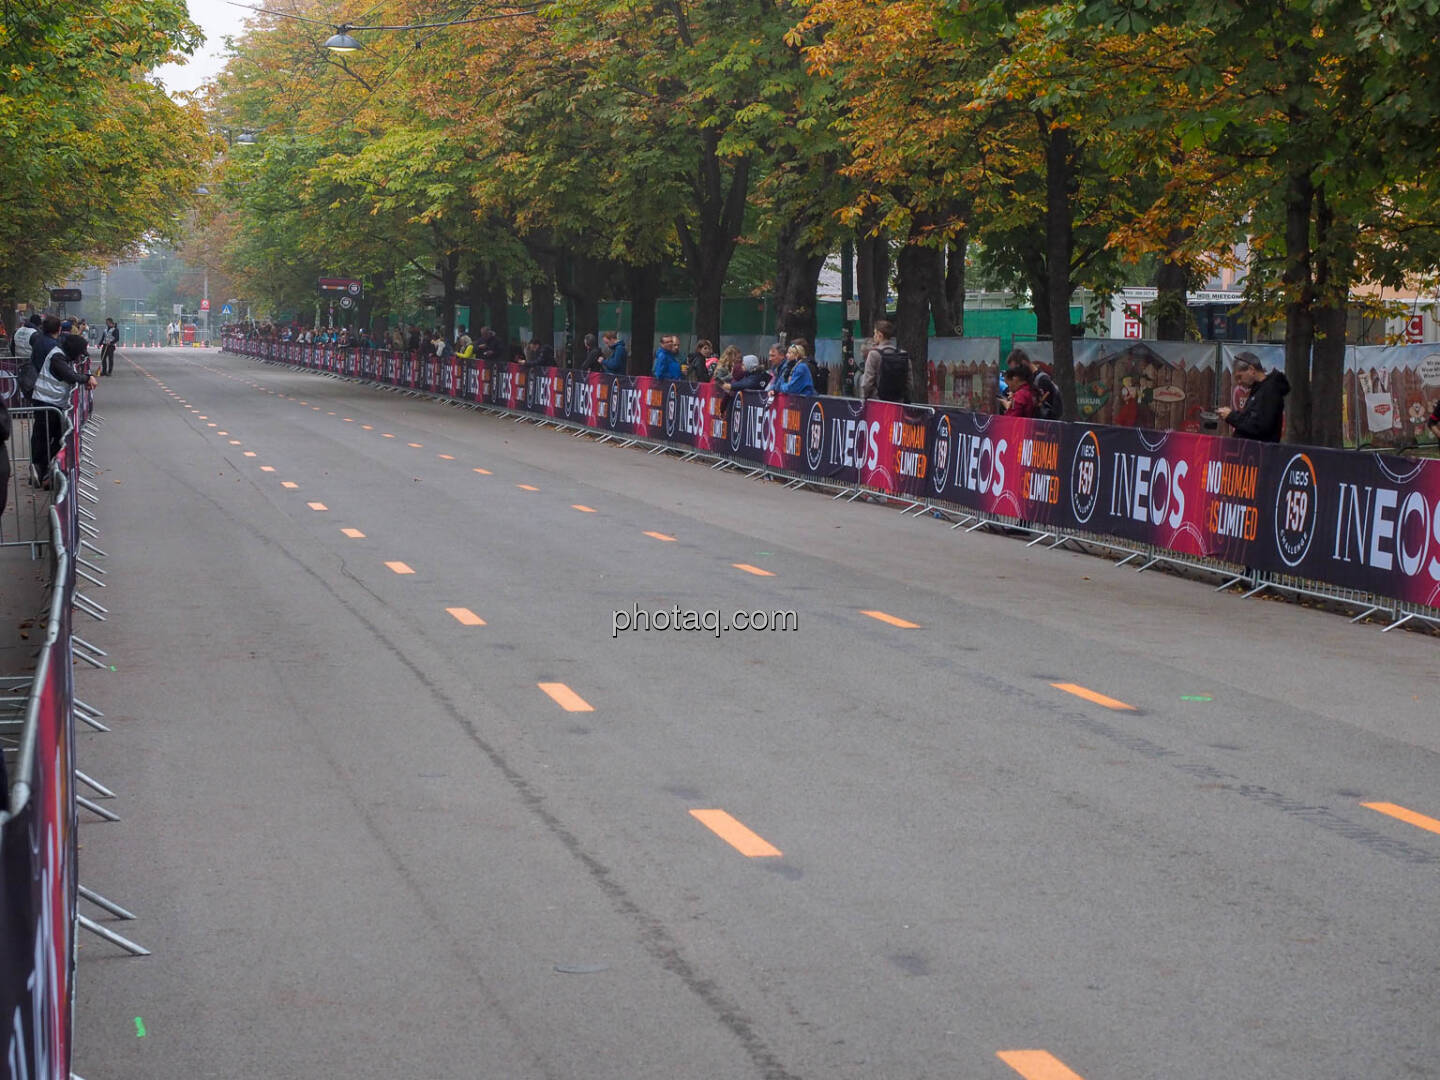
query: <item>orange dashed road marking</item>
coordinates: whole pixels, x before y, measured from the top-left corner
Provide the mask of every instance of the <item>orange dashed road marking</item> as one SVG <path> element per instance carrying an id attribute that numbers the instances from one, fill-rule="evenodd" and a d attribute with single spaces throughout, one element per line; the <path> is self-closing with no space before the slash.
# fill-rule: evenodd
<path id="1" fill-rule="evenodd" d="M 373 425 L 362 425 L 363 429 L 368 431 L 373 430 Z"/>
<path id="2" fill-rule="evenodd" d="M 452 461 L 455 460 L 454 455 L 442 454 L 438 454 L 437 457 L 442 460 L 448 460 Z"/>
<path id="3" fill-rule="evenodd" d="M 668 542 L 676 542 L 676 537 L 653 531 L 645 531 L 644 535 L 648 536 L 661 541 Z"/>
<path id="4" fill-rule="evenodd" d="M 329 508 L 324 503 L 318 502 L 308 502 L 306 506 L 315 511 L 325 511 Z"/>
<path id="5" fill-rule="evenodd" d="M 353 528 L 342 528 L 341 530 L 342 534 L 350 538 L 365 538 L 365 534 L 360 530 Z"/>
<path id="6" fill-rule="evenodd" d="M 596 513 L 595 509 L 579 504 L 572 504 L 572 508 L 585 513 Z"/>
<path id="7" fill-rule="evenodd" d="M 410 448 L 423 448 L 423 444 L 416 443 L 412 442 L 407 444 Z"/>
<path id="8" fill-rule="evenodd" d="M 257 456 L 257 452 L 253 451 L 245 451 L 244 454 L 245 457 L 250 457 L 252 458 Z"/>
<path id="9" fill-rule="evenodd" d="M 1440 834 L 1440 821 L 1392 803 L 1375 802 L 1360 804 L 1365 807 L 1425 830 Z"/>
<path id="10" fill-rule="evenodd" d="M 861 613 L 872 618 L 900 628 L 919 628 L 919 625 L 881 611 L 861 609 Z"/>
<path id="11" fill-rule="evenodd" d="M 298 483 L 291 481 L 282 481 L 282 487 L 289 489 L 298 489 Z"/>
<path id="12" fill-rule="evenodd" d="M 476 473 L 483 475 L 493 475 L 491 471 L 483 468 L 476 467 L 472 469 Z"/>
<path id="13" fill-rule="evenodd" d="M 402 575 L 414 574 L 416 572 L 405 563 L 400 561 L 388 561 L 384 564 L 395 573 Z"/>
<path id="14" fill-rule="evenodd" d="M 773 572 L 748 564 L 741 563 L 731 564 L 736 568 L 748 573 L 758 576 L 776 576 Z"/>
<path id="15" fill-rule="evenodd" d="M 1135 707 L 1079 685 L 1071 683 L 1051 683 L 1053 687 L 1092 702 L 1114 710 L 1135 711 Z"/>
<path id="16" fill-rule="evenodd" d="M 229 444 L 237 446 L 242 444 L 242 440 L 235 440 L 231 439 L 233 440 L 229 440 Z"/>
<path id="17" fill-rule="evenodd" d="M 690 814 L 746 857 L 777 857 L 782 855 L 781 851 L 763 839 L 724 810 L 714 809 L 691 809 Z"/>
<path id="18" fill-rule="evenodd" d="M 450 607 L 445 610 L 460 623 L 466 626 L 485 626 L 486 622 L 468 608 L 460 607 Z"/>
<path id="19" fill-rule="evenodd" d="M 516 487 L 522 490 L 534 492 L 539 491 L 538 487 L 525 484 L 515 484 Z"/>
<path id="20" fill-rule="evenodd" d="M 1042 1050 L 1015 1050 L 1011 1051 L 997 1051 L 997 1057 L 1027 1080 L 1082 1080 L 1082 1078 L 1049 1053 Z"/>
<path id="21" fill-rule="evenodd" d="M 593 712 L 593 707 L 564 683 L 537 683 L 538 688 L 548 695 L 564 710 L 570 712 Z"/>
<path id="22" fill-rule="evenodd" d="M 228 436 L 230 432 L 226 431 L 216 431 L 217 436 Z"/>
<path id="23" fill-rule="evenodd" d="M 271 466 L 260 466 L 261 471 L 273 473 L 275 471 L 275 467 Z"/>

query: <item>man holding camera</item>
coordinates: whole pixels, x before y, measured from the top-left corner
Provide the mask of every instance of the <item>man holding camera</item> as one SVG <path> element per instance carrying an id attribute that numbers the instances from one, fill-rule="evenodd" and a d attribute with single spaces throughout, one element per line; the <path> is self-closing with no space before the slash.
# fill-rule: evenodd
<path id="1" fill-rule="evenodd" d="M 1219 419 L 1230 425 L 1236 437 L 1271 443 L 1278 443 L 1283 429 L 1285 398 L 1290 391 L 1290 385 L 1283 371 L 1275 370 L 1267 374 L 1258 358 L 1252 353 L 1242 353 L 1236 357 L 1233 366 L 1234 376 L 1238 384 L 1248 389 L 1249 393 L 1243 407 L 1237 410 L 1224 406 L 1215 413 Z"/>

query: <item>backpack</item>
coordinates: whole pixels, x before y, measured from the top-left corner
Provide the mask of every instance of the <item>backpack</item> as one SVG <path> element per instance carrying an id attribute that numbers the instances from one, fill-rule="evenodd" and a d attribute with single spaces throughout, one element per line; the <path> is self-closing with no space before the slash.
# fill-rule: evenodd
<path id="1" fill-rule="evenodd" d="M 32 396 L 38 375 L 38 371 L 31 357 L 27 356 L 18 364 L 17 381 L 24 400 L 28 402 Z"/>
<path id="2" fill-rule="evenodd" d="M 1063 399 L 1057 384 L 1047 372 L 1037 369 L 1033 383 L 1037 399 L 1037 414 L 1039 419 L 1054 420 L 1062 420 L 1064 413 Z"/>
<path id="3" fill-rule="evenodd" d="M 911 366 L 911 358 L 907 351 L 892 345 L 888 345 L 880 350 L 880 362 L 875 396 L 880 399 L 896 402 L 908 402 L 907 391 Z"/>

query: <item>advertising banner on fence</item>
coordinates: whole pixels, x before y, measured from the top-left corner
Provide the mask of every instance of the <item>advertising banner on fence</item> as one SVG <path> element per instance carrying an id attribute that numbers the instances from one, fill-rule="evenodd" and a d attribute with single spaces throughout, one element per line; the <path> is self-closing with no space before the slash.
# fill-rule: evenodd
<path id="1" fill-rule="evenodd" d="M 666 441 L 792 474 L 869 487 L 890 494 L 935 500 L 1020 521 L 1129 541 L 1186 556 L 1209 558 L 1440 607 L 1440 462 L 1260 443 L 1182 431 L 1017 419 L 972 411 L 833 397 L 802 397 L 747 391 L 728 398 L 713 385 L 506 365 L 436 379 L 436 386 L 481 386 L 483 400 L 511 409 L 561 417 L 599 431 Z M 230 347 L 273 357 L 284 346 L 235 344 Z M 1196 384 L 1198 393 L 1214 375 L 1212 366 Z"/>

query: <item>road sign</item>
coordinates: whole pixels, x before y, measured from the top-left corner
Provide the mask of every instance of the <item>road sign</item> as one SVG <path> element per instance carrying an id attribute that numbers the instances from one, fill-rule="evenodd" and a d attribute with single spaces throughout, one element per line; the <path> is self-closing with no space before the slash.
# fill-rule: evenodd
<path id="1" fill-rule="evenodd" d="M 339 301 L 341 308 L 348 310 L 354 306 L 355 302 L 351 295 L 348 294 L 341 297 Z"/>
<path id="2" fill-rule="evenodd" d="M 226 302 L 221 309 L 221 314 L 226 316 L 233 315 L 233 310 L 232 305 Z"/>
<path id="3" fill-rule="evenodd" d="M 347 293 L 352 296 L 358 296 L 362 289 L 362 283 L 358 279 L 322 277 L 318 281 L 319 290 L 323 292 L 336 292 Z"/>
<path id="4" fill-rule="evenodd" d="M 178 303 L 172 305 L 172 313 L 177 316 L 182 315 L 183 313 L 183 304 Z"/>
<path id="5" fill-rule="evenodd" d="M 210 309 L 210 302 L 208 298 L 203 298 L 200 305 L 200 310 L 207 313 Z"/>
<path id="6" fill-rule="evenodd" d="M 53 303 L 65 303 L 78 302 L 82 300 L 82 293 L 81 289 L 65 288 L 63 289 L 54 289 L 50 290 L 50 298 Z"/>

